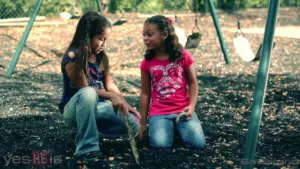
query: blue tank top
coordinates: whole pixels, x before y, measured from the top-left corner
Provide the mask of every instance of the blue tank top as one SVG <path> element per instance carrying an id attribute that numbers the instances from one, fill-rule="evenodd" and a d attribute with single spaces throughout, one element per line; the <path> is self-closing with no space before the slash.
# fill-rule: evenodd
<path id="1" fill-rule="evenodd" d="M 59 109 L 60 113 L 63 113 L 64 107 L 68 102 L 71 98 L 79 89 L 75 87 L 75 86 L 71 81 L 67 74 L 66 70 L 65 69 L 66 64 L 70 62 L 75 62 L 75 58 L 71 58 L 68 54 L 70 52 L 74 52 L 76 55 L 76 50 L 68 50 L 65 54 L 62 61 L 61 65 L 63 76 L 63 92 L 62 96 L 61 101 L 59 104 Z M 104 71 L 99 71 L 99 64 L 89 62 L 88 64 L 88 68 L 89 78 L 87 79 L 88 83 L 88 85 L 99 89 L 104 89 L 104 84 L 103 86 L 105 73 Z M 99 101 L 103 101 L 106 99 L 99 97 Z"/>

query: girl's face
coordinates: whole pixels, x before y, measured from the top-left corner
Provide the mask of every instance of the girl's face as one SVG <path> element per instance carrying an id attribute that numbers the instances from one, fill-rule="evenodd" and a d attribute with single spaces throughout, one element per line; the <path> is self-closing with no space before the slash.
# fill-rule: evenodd
<path id="1" fill-rule="evenodd" d="M 106 45 L 106 41 L 110 34 L 111 30 L 111 28 L 109 27 L 104 28 L 104 31 L 100 34 L 95 35 L 92 39 L 92 53 L 97 54 L 98 54 L 103 51 L 104 51 Z"/>
<path id="2" fill-rule="evenodd" d="M 161 32 L 158 30 L 157 25 L 150 23 L 145 23 L 143 29 L 143 39 L 146 46 L 148 50 L 157 49 L 162 47 L 163 46 L 163 42 L 165 38 L 165 35 Z"/>

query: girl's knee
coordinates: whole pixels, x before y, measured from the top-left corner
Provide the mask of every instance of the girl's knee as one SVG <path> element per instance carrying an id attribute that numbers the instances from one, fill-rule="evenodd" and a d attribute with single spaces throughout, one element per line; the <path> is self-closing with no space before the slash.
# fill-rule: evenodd
<path id="1" fill-rule="evenodd" d="M 192 139 L 187 139 L 183 140 L 184 147 L 189 148 L 194 148 L 203 149 L 205 148 L 206 140 L 205 142 L 205 138 L 202 134 L 201 136 L 195 136 L 190 138 L 194 138 Z"/>
<path id="2" fill-rule="evenodd" d="M 99 113 L 100 114 L 104 114 L 108 116 L 115 116 L 116 114 L 116 113 L 111 103 L 101 102 L 101 103 L 97 105 L 97 110 Z"/>
<path id="3" fill-rule="evenodd" d="M 171 148 L 172 146 L 172 142 L 168 141 L 163 139 L 157 138 L 156 139 L 150 138 L 150 143 L 151 147 L 156 148 Z"/>
<path id="4" fill-rule="evenodd" d="M 155 134 L 157 135 L 153 135 L 151 136 L 150 134 L 150 143 L 151 147 L 156 148 L 168 148 L 172 147 L 173 142 L 173 138 L 168 138 L 168 136 L 163 134 Z"/>
<path id="5" fill-rule="evenodd" d="M 94 88 L 90 87 L 83 87 L 85 88 L 81 88 L 78 92 L 79 92 L 79 101 L 81 102 L 96 103 L 97 103 L 98 97 L 98 96 Z"/>

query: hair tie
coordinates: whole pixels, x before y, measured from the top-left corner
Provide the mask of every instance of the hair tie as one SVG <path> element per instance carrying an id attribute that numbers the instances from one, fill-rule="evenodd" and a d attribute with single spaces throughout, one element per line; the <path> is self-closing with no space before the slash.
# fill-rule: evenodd
<path id="1" fill-rule="evenodd" d="M 174 20 L 172 18 L 168 17 L 168 22 L 169 22 L 173 25 L 174 24 Z"/>

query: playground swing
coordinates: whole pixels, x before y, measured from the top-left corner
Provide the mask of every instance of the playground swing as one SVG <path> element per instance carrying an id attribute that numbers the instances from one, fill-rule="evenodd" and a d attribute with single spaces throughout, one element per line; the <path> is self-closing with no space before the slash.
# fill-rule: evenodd
<path id="1" fill-rule="evenodd" d="M 185 48 L 189 49 L 192 48 L 196 48 L 198 47 L 202 36 L 202 32 L 198 25 L 198 22 L 196 17 L 195 20 L 195 25 L 193 29 L 192 30 L 192 34 L 189 35 L 187 39 L 187 41 L 185 45 Z M 197 32 L 193 31 L 196 29 L 195 28 L 197 28 L 198 32 Z"/>
<path id="2" fill-rule="evenodd" d="M 237 26 L 237 30 L 233 39 L 233 43 L 235 50 L 241 59 L 242 59 L 247 62 L 256 61 L 257 61 L 260 59 L 262 47 L 262 45 L 261 43 L 255 55 L 254 52 L 253 52 L 250 44 L 248 40 L 245 36 L 241 28 L 240 18 L 238 16 Z M 273 46 L 273 50 L 274 48 L 276 43 L 274 41 Z M 238 11 L 239 9 L 239 1 L 238 3 Z"/>
<path id="3" fill-rule="evenodd" d="M 107 19 L 111 22 L 112 26 L 118 26 L 123 24 L 127 22 L 127 19 L 122 18 L 124 17 L 123 4 L 124 3 L 121 3 L 121 7 L 122 11 L 121 11 L 122 13 L 118 20 L 114 22 L 112 22 L 109 18 Z M 102 6 L 100 0 L 96 0 L 98 11 L 101 15 L 103 15 L 102 13 L 103 11 Z"/>
<path id="4" fill-rule="evenodd" d="M 124 12 L 122 9 L 122 14 L 117 21 L 112 24 L 114 26 L 118 26 L 123 24 L 127 22 L 127 19 L 123 18 L 124 16 Z"/>
<path id="5" fill-rule="evenodd" d="M 202 36 L 202 32 L 198 25 L 197 15 L 198 11 L 197 6 L 196 8 L 195 21 L 195 25 L 192 30 L 192 33 L 187 37 L 184 30 L 179 24 L 177 16 L 177 9 L 178 1 L 176 1 L 175 21 L 174 27 L 176 35 L 178 36 L 178 39 L 179 43 L 187 49 L 193 48 L 197 48 L 200 42 Z M 195 31 L 195 28 L 197 28 L 197 31 Z"/>
<path id="6" fill-rule="evenodd" d="M 121 5 L 121 15 L 118 20 L 113 23 L 112 22 L 112 26 L 119 26 L 127 22 L 127 19 L 124 18 L 124 13 L 125 15 L 124 10 L 124 3 L 122 0 Z"/>
<path id="7" fill-rule="evenodd" d="M 187 41 L 185 45 L 185 48 L 189 49 L 193 48 L 197 48 L 198 47 L 202 36 L 202 32 L 198 25 L 197 15 L 198 11 L 198 1 L 196 1 L 197 5 L 196 5 L 195 22 L 195 24 L 192 30 L 192 33 L 188 36 Z M 195 29 L 196 27 L 197 31 L 195 33 Z"/>

